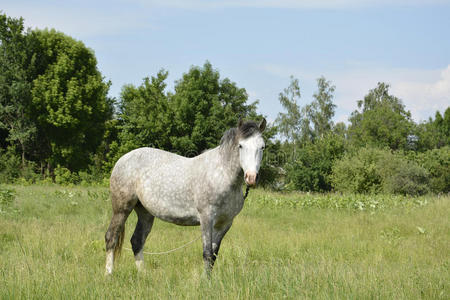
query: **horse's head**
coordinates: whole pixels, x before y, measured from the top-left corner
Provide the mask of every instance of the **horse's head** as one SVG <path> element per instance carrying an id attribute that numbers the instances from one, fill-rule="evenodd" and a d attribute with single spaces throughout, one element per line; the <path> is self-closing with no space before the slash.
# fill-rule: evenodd
<path id="1" fill-rule="evenodd" d="M 265 144 L 262 134 L 266 126 L 266 121 L 264 118 L 259 124 L 254 122 L 244 122 L 239 120 L 237 128 L 238 132 L 237 139 L 239 151 L 240 166 L 244 172 L 244 178 L 247 185 L 252 186 L 256 184 L 258 172 L 259 172 Z"/>

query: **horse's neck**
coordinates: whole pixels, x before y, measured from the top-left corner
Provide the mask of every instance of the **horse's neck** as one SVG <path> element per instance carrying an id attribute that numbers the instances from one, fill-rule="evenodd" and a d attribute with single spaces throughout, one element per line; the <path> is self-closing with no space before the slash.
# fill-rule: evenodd
<path id="1" fill-rule="evenodd" d="M 239 183 L 238 177 L 241 173 L 241 169 L 239 159 L 239 153 L 232 151 L 228 151 L 231 149 L 225 149 L 219 146 L 201 155 L 204 162 L 204 166 L 207 170 L 206 174 L 207 173 L 212 174 L 216 172 L 219 172 L 218 176 L 222 177 L 220 184 L 223 185 L 238 185 Z"/>
<path id="2" fill-rule="evenodd" d="M 224 149 L 220 147 L 219 146 L 217 150 L 220 158 L 221 158 L 221 162 L 223 167 L 230 177 L 233 178 L 233 182 L 237 180 L 237 178 L 241 173 L 242 171 L 240 165 L 239 157 L 239 153 L 236 151 L 230 151 L 230 149 Z"/>

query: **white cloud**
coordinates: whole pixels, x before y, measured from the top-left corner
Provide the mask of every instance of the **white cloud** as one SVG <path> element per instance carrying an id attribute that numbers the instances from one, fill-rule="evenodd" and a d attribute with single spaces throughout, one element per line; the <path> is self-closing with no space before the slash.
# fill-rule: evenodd
<path id="1" fill-rule="evenodd" d="M 439 73 L 439 78 L 434 80 L 421 81 L 419 80 L 402 80 L 392 84 L 392 93 L 400 98 L 404 100 L 405 105 L 410 109 L 413 116 L 418 120 L 423 120 L 432 115 L 438 110 L 442 112 L 448 107 L 450 106 L 450 64 L 445 69 L 435 71 L 435 73 Z"/>
<path id="2" fill-rule="evenodd" d="M 52 28 L 78 38 L 84 38 L 88 36 L 101 35 L 106 36 L 124 32 L 134 29 L 151 29 L 152 27 L 149 21 L 149 13 L 142 11 L 138 5 L 130 6 L 125 6 L 120 10 L 113 6 L 101 8 L 92 6 L 92 3 L 84 2 L 59 6 L 52 3 L 47 3 L 31 2 L 23 3 L 19 1 L 12 2 L 6 4 L 1 8 L 3 12 L 12 17 L 23 17 L 26 28 L 27 27 L 42 29 L 47 28 Z"/>

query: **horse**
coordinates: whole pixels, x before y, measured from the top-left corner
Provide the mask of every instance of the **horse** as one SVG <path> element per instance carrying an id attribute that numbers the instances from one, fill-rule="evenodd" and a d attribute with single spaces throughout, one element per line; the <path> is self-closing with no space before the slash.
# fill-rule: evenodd
<path id="1" fill-rule="evenodd" d="M 143 247 L 152 227 L 155 217 L 168 222 L 184 226 L 200 226 L 203 250 L 204 271 L 209 276 L 218 254 L 222 239 L 231 227 L 233 220 L 243 207 L 244 201 L 242 190 L 242 175 L 248 187 L 256 184 L 265 145 L 262 134 L 266 126 L 266 119 L 259 122 L 239 120 L 237 127 L 226 131 L 220 141 L 220 145 L 197 156 L 189 158 L 154 148 L 139 148 L 125 154 L 116 163 L 110 176 L 110 192 L 113 214 L 105 236 L 106 250 L 106 275 L 112 274 L 115 257 L 120 254 L 123 242 L 125 223 L 132 210 L 136 212 L 138 219 L 131 241 L 136 266 L 139 272 L 143 270 Z"/>

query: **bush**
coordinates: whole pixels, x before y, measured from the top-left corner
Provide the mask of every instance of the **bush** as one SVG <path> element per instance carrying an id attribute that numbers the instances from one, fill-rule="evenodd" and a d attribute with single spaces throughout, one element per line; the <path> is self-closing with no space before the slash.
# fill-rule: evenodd
<path id="1" fill-rule="evenodd" d="M 429 185 L 432 192 L 439 193 L 450 193 L 450 146 L 446 146 L 439 149 L 435 149 L 429 150 L 423 153 L 418 154 L 416 159 L 419 164 L 429 172 L 430 176 L 430 181 Z"/>
<path id="2" fill-rule="evenodd" d="M 5 211 L 6 210 L 7 210 L 12 206 L 15 199 L 15 190 L 6 188 L 3 188 L 1 185 L 0 188 L 0 213 Z"/>
<path id="3" fill-rule="evenodd" d="M 80 179 L 77 173 L 73 172 L 73 173 L 68 169 L 59 165 L 55 168 L 54 172 L 55 176 L 55 183 L 64 185 L 65 184 L 75 184 L 79 183 Z"/>
<path id="4" fill-rule="evenodd" d="M 0 149 L 0 183 L 11 183 L 16 182 L 19 178 L 26 182 L 33 183 L 39 180 L 40 175 L 36 171 L 36 163 L 30 161 L 26 161 L 24 166 L 22 166 L 21 156 L 17 155 L 13 147 L 9 147 L 5 150 Z"/>
<path id="5" fill-rule="evenodd" d="M 12 182 L 16 179 L 20 177 L 21 171 L 21 159 L 15 152 L 13 147 L 9 147 L 5 150 L 0 149 L 0 183 L 5 183 Z"/>
<path id="6" fill-rule="evenodd" d="M 330 191 L 332 187 L 330 177 L 332 170 L 333 162 L 344 154 L 345 148 L 344 137 L 333 134 L 329 134 L 324 137 L 313 142 L 309 142 L 307 143 L 297 150 L 293 162 L 286 165 L 288 186 L 286 187 L 294 188 L 301 191 L 313 191 L 317 192 Z"/>
<path id="7" fill-rule="evenodd" d="M 380 163 L 381 168 L 379 172 L 382 178 L 382 188 L 385 193 L 409 195 L 422 195 L 429 192 L 429 173 L 423 167 L 419 166 L 416 162 L 407 160 L 399 154 L 395 155 L 392 154 L 384 156 Z"/>
<path id="8" fill-rule="evenodd" d="M 355 154 L 349 153 L 341 159 L 336 161 L 333 167 L 331 179 L 334 189 L 341 192 L 362 193 L 388 193 L 410 195 L 420 195 L 429 192 L 429 172 L 414 161 L 409 161 L 403 153 L 393 153 L 389 150 L 384 150 L 367 147 L 365 148 L 360 148 Z"/>
<path id="9" fill-rule="evenodd" d="M 347 153 L 342 159 L 335 161 L 335 162 L 332 168 L 332 173 L 331 178 L 332 184 L 335 190 L 343 192 L 360 193 L 376 193 L 380 191 L 382 179 L 380 175 L 377 171 L 377 163 L 380 159 L 381 154 L 381 150 L 369 148 L 362 148 L 354 155 Z"/>
<path id="10" fill-rule="evenodd" d="M 258 176 L 258 185 L 265 187 L 274 189 L 278 189 L 281 185 L 279 181 L 280 179 L 281 166 L 285 161 L 285 157 L 284 153 L 281 149 L 281 143 L 278 141 L 274 143 L 267 139 L 260 170 Z"/>

